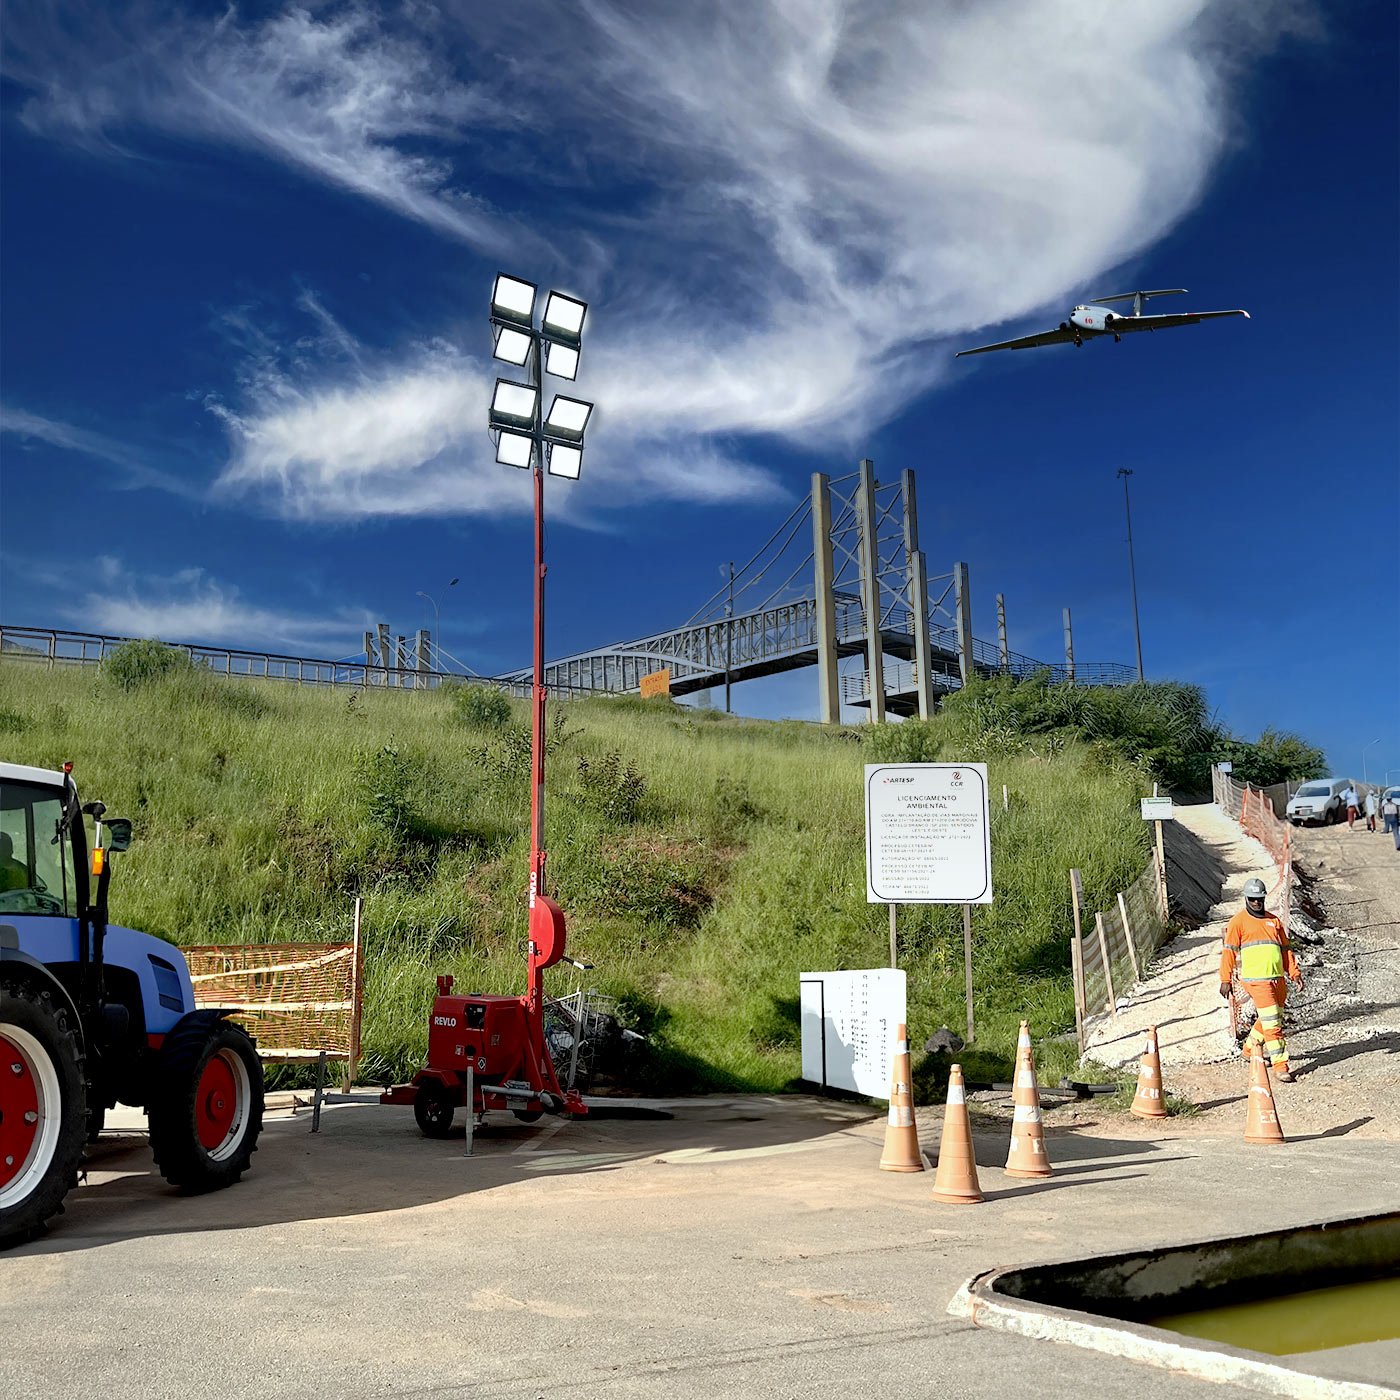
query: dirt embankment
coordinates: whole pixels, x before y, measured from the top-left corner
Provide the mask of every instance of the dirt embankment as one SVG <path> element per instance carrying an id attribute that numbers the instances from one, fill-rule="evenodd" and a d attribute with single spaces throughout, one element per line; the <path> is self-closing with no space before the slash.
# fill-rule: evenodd
<path id="1" fill-rule="evenodd" d="M 1286 1132 L 1297 1134 L 1400 1136 L 1400 855 L 1389 836 L 1341 827 L 1294 830 L 1294 861 L 1302 882 L 1292 913 L 1292 933 L 1305 974 L 1305 991 L 1291 993 L 1284 1026 L 1298 1082 L 1275 1089 Z M 1181 828 L 1213 851 L 1221 879 L 1221 894 L 1206 923 L 1166 944 L 1117 1016 L 1094 1031 L 1088 1056 L 1112 1067 L 1128 1066 L 1137 1058 L 1146 1026 L 1157 1025 L 1167 1089 L 1201 1106 L 1196 1125 L 1218 1131 L 1241 1113 L 1246 1080 L 1216 979 L 1223 926 L 1242 903 L 1243 881 L 1257 874 L 1269 883 L 1271 908 L 1284 898 L 1267 853 L 1215 806 L 1178 807 Z"/>

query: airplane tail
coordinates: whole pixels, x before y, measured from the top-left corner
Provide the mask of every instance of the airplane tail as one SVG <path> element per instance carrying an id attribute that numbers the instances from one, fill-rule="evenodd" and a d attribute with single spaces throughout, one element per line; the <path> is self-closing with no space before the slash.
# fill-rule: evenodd
<path id="1" fill-rule="evenodd" d="M 1143 303 L 1150 298 L 1166 295 L 1185 294 L 1187 289 L 1178 288 L 1172 289 L 1144 290 L 1108 296 L 1090 298 L 1093 304 L 1103 304 L 1122 301 L 1130 301 L 1134 303 L 1133 316 L 1140 315 Z"/>

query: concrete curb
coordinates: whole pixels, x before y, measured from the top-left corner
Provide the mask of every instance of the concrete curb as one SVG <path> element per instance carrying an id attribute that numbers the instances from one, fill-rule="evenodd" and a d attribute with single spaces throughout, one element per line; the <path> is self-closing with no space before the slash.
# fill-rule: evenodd
<path id="1" fill-rule="evenodd" d="M 1397 1391 L 1361 1382 L 1331 1379 L 1295 1370 L 1265 1356 L 1220 1344 L 1212 1345 L 1179 1338 L 1163 1330 L 1126 1322 L 1101 1320 L 1088 1314 L 992 1295 L 993 1284 L 1004 1271 L 997 1270 L 973 1277 L 956 1292 L 947 1313 L 971 1321 L 974 1325 L 1036 1339 L 1063 1343 L 1211 1381 L 1244 1385 L 1270 1394 L 1306 1400 L 1394 1400 Z"/>

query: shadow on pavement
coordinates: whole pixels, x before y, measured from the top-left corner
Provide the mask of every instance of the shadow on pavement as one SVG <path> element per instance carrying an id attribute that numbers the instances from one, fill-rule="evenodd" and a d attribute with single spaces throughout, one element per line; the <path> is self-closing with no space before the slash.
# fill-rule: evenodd
<path id="1" fill-rule="evenodd" d="M 1294 1142 L 1305 1142 L 1346 1136 L 1349 1133 L 1374 1121 L 1373 1116 L 1365 1116 L 1323 1131 L 1311 1134 L 1290 1136 L 1287 1141 Z"/>
<path id="2" fill-rule="evenodd" d="M 319 1134 L 310 1134 L 310 1114 L 269 1119 L 248 1175 L 230 1190 L 189 1197 L 168 1186 L 155 1170 L 145 1136 L 104 1136 L 91 1150 L 86 1166 L 89 1181 L 74 1191 L 46 1235 L 7 1252 L 7 1258 L 85 1250 L 140 1237 L 238 1230 L 404 1210 L 562 1175 L 600 1172 L 655 1157 L 686 1154 L 681 1160 L 723 1162 L 726 1152 L 750 1157 L 816 1148 L 876 1119 L 870 1108 L 811 1099 L 758 1097 L 666 1101 L 673 1119 L 637 1121 L 609 1117 L 600 1121 L 548 1119 L 528 1126 L 503 1116 L 476 1130 L 473 1156 L 464 1155 L 464 1130 L 445 1140 L 428 1140 L 419 1133 L 410 1110 L 363 1103 L 324 1109 Z"/>

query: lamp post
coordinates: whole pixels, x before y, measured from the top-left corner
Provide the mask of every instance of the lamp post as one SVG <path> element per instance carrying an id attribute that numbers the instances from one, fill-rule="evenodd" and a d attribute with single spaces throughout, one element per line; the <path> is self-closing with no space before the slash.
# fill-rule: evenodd
<path id="1" fill-rule="evenodd" d="M 1127 537 L 1130 565 L 1130 577 L 1134 622 L 1138 679 L 1141 684 L 1145 679 L 1142 654 L 1134 553 L 1132 536 L 1128 478 L 1133 474 L 1132 469 L 1120 468 L 1116 474 L 1123 480 L 1125 500 L 1125 512 L 1127 524 Z"/>
<path id="2" fill-rule="evenodd" d="M 424 592 L 420 590 L 415 595 L 431 603 L 434 610 L 434 625 L 433 638 L 434 650 L 439 654 L 436 659 L 440 661 L 441 646 L 440 641 L 440 610 L 438 600 Z M 459 578 L 453 577 L 441 591 L 444 597 L 449 589 L 459 583 Z M 434 669 L 442 669 L 437 664 Z"/>
<path id="3" fill-rule="evenodd" d="M 1368 742 L 1362 749 L 1363 765 L 1363 783 L 1367 782 L 1367 761 L 1366 756 L 1369 748 L 1381 742 L 1380 737 Z"/>
<path id="4" fill-rule="evenodd" d="M 556 906 L 544 899 L 547 855 L 544 836 L 546 688 L 544 682 L 544 474 L 576 480 L 580 477 L 584 435 L 594 405 L 557 393 L 546 415 L 543 411 L 542 381 L 545 374 L 573 381 L 577 375 L 586 303 L 552 290 L 548 293 L 539 326 L 535 324 L 536 285 L 501 273 L 494 282 L 490 319 L 493 331 L 495 358 L 525 369 L 525 381 L 497 379 L 492 397 L 489 420 L 498 462 L 533 472 L 534 495 L 534 614 L 532 695 L 529 1002 L 532 1013 L 542 1008 L 542 970 L 563 955 L 563 916 Z"/>

